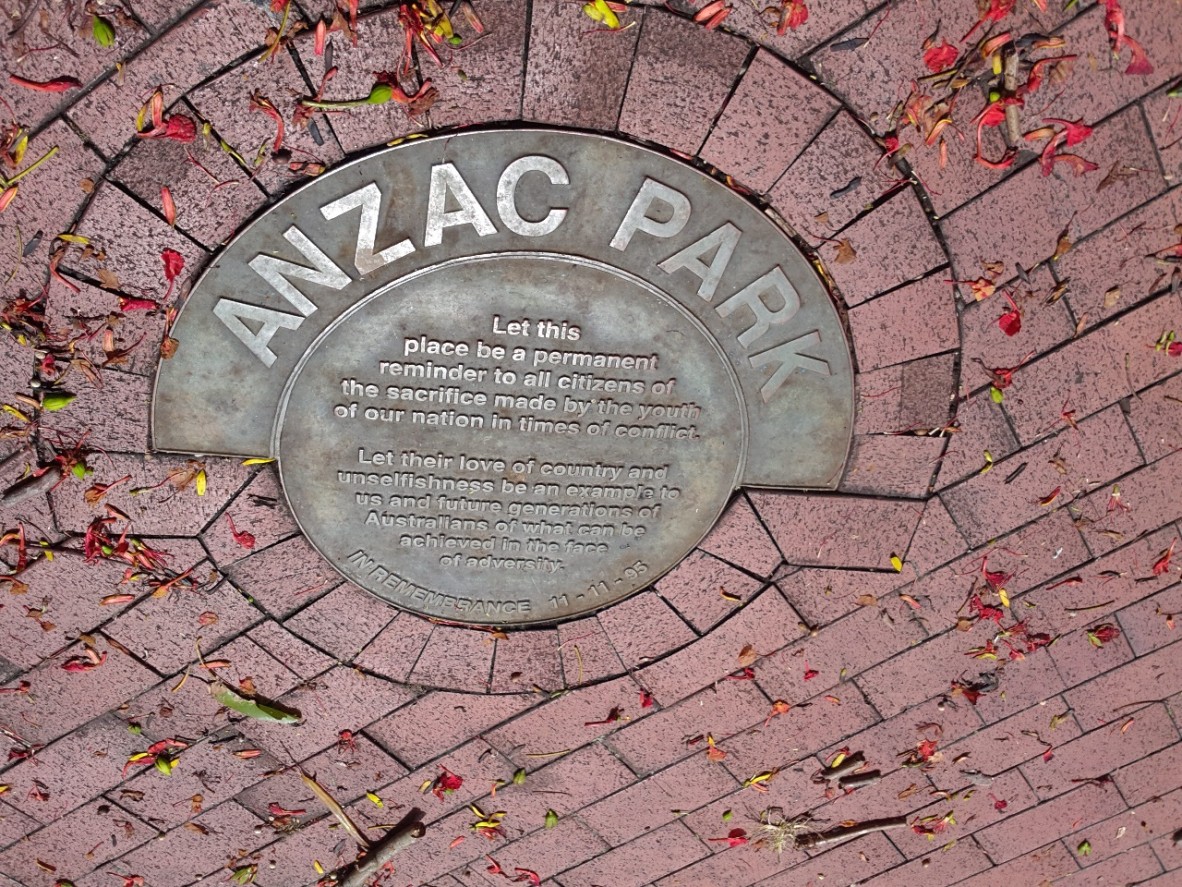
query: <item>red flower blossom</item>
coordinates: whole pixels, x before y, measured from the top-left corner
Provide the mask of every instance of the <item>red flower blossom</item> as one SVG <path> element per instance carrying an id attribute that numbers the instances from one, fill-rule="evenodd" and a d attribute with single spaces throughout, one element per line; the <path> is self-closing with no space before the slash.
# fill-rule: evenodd
<path id="1" fill-rule="evenodd" d="M 1083 123 L 1082 119 L 1073 121 L 1057 118 L 1043 118 L 1044 122 L 1050 124 L 1057 124 L 1063 126 L 1067 146 L 1072 147 L 1085 141 L 1093 132 L 1093 128 L 1089 125 Z"/>
<path id="2" fill-rule="evenodd" d="M 1166 573 L 1169 569 L 1171 559 L 1177 540 L 1175 539 L 1170 545 L 1159 557 L 1152 566 L 1152 573 L 1155 577 Z"/>
<path id="3" fill-rule="evenodd" d="M 945 39 L 938 47 L 934 45 L 926 49 L 923 56 L 924 63 L 932 73 L 939 73 L 948 69 L 955 64 L 959 56 L 959 50 Z"/>
<path id="4" fill-rule="evenodd" d="M 784 0 L 779 24 L 776 32 L 781 36 L 789 30 L 795 30 L 807 22 L 809 15 L 809 11 L 803 0 Z"/>
<path id="5" fill-rule="evenodd" d="M 441 773 L 432 784 L 431 791 L 442 803 L 445 794 L 453 792 L 459 789 L 463 783 L 463 779 L 446 768 L 440 765 Z"/>

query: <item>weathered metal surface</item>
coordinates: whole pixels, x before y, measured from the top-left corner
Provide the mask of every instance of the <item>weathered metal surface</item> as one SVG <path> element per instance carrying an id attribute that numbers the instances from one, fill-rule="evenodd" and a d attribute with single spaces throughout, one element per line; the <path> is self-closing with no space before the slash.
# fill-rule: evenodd
<path id="1" fill-rule="evenodd" d="M 365 298 L 334 323 L 297 370 L 277 423 L 284 490 L 306 534 L 345 575 L 395 604 L 447 619 L 520 623 L 561 619 L 621 598 L 680 560 L 710 528 L 737 482 L 743 454 L 743 414 L 734 375 L 710 335 L 675 302 L 614 270 L 565 257 L 534 254 L 456 260 Z M 616 390 L 609 394 L 589 390 L 597 381 Z"/>
<path id="2" fill-rule="evenodd" d="M 708 530 L 738 485 L 833 488 L 841 476 L 852 427 L 852 370 L 841 323 L 819 279 L 789 239 L 759 211 L 707 175 L 662 155 L 598 135 L 524 130 L 470 133 L 408 143 L 345 165 L 287 198 L 244 230 L 215 260 L 195 287 L 174 329 L 180 349 L 158 372 L 153 419 L 154 445 L 169 451 L 277 456 L 290 505 L 309 539 L 346 576 L 396 605 L 446 619 L 486 624 L 544 623 L 597 609 L 644 586 L 677 563 Z"/>

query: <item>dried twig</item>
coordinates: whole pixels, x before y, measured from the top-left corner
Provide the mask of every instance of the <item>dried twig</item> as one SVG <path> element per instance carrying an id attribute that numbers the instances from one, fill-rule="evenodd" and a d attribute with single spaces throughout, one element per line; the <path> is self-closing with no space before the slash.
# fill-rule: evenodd
<path id="1" fill-rule="evenodd" d="M 828 845 L 849 838 L 860 837 L 874 832 L 885 831 L 905 826 L 907 822 L 906 817 L 892 817 L 882 819 L 868 820 L 848 826 L 839 827 L 822 832 L 808 832 L 798 835 L 795 842 L 796 849 L 810 849 Z"/>
<path id="2" fill-rule="evenodd" d="M 51 464 L 43 466 L 44 470 L 41 474 L 30 474 L 15 483 L 0 494 L 0 504 L 11 506 L 39 495 L 46 494 L 62 480 L 62 473 L 58 466 Z"/>
<path id="3" fill-rule="evenodd" d="M 334 797 L 312 776 L 300 768 L 301 780 L 329 810 L 339 823 L 360 846 L 362 853 L 358 860 L 338 878 L 338 887 L 363 887 L 368 880 L 390 861 L 393 856 L 410 845 L 425 834 L 425 827 L 421 821 L 422 811 L 414 808 L 378 842 L 371 842 Z"/>
<path id="4" fill-rule="evenodd" d="M 908 819 L 904 816 L 870 820 L 822 831 L 817 829 L 811 816 L 806 814 L 790 819 L 784 818 L 781 808 L 769 808 L 760 813 L 760 823 L 763 834 L 761 840 L 779 854 L 785 849 L 799 850 L 816 848 L 879 831 L 885 831 L 905 826 Z"/>
<path id="5" fill-rule="evenodd" d="M 301 768 L 300 773 L 301 779 L 304 783 L 329 810 L 341 825 L 363 849 L 368 849 L 372 843 L 367 839 L 340 804 L 333 798 L 331 794 L 318 783 L 314 777 L 310 775 Z"/>
<path id="6" fill-rule="evenodd" d="M 367 855 L 357 862 L 353 868 L 340 883 L 340 887 L 363 887 L 366 881 L 386 865 L 395 854 L 408 847 L 425 833 L 425 827 L 416 815 L 420 811 L 412 810 L 407 817 L 378 842 L 371 847 Z"/>
<path id="7" fill-rule="evenodd" d="M 1006 93 L 1012 96 L 1017 94 L 1019 85 L 1018 78 L 1020 56 L 1016 47 L 1011 47 L 1004 55 L 1003 83 Z M 1008 104 L 1005 108 L 1006 138 L 1007 143 L 1010 148 L 1018 148 L 1022 143 L 1021 120 L 1019 107 L 1015 104 Z"/>
<path id="8" fill-rule="evenodd" d="M 822 769 L 813 779 L 817 782 L 838 780 L 851 774 L 866 764 L 863 752 L 858 751 L 848 755 L 840 764 Z"/>
<path id="9" fill-rule="evenodd" d="M 861 773 L 845 776 L 838 780 L 837 784 L 839 789 L 850 791 L 868 786 L 876 783 L 881 780 L 882 775 L 880 770 L 871 770 Z"/>

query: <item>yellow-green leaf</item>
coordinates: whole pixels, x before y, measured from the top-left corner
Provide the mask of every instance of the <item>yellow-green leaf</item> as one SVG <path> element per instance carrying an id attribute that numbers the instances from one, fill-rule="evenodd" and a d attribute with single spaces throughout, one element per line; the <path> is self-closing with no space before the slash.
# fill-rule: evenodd
<path id="1" fill-rule="evenodd" d="M 593 20 L 604 25 L 608 29 L 615 30 L 620 28 L 620 23 L 618 17 L 605 0 L 593 0 L 593 2 L 586 3 L 583 7 L 583 13 Z"/>
<path id="2" fill-rule="evenodd" d="M 301 723 L 302 717 L 299 712 L 245 697 L 226 685 L 215 681 L 209 685 L 211 695 L 218 704 L 248 717 L 268 722 L 291 725 Z"/>
<path id="3" fill-rule="evenodd" d="M 903 560 L 897 555 L 893 553 L 890 557 L 890 561 L 891 565 L 896 572 L 901 572 L 903 568 Z"/>
<path id="4" fill-rule="evenodd" d="M 71 404 L 76 399 L 76 395 L 68 392 L 52 392 L 46 394 L 41 405 L 43 409 L 52 412 L 60 411 Z"/>
<path id="5" fill-rule="evenodd" d="M 268 457 L 254 457 L 244 460 L 241 464 L 244 466 L 252 466 L 272 463 L 276 459 Z"/>
<path id="6" fill-rule="evenodd" d="M 105 48 L 112 46 L 115 41 L 115 31 L 114 27 L 109 20 L 95 14 L 92 18 L 92 34 L 93 38 L 98 45 Z"/>
<path id="7" fill-rule="evenodd" d="M 12 162 L 15 166 L 19 166 L 22 162 L 29 143 L 28 133 L 23 133 L 16 141 L 15 145 L 11 152 L 11 156 Z"/>
<path id="8" fill-rule="evenodd" d="M 207 476 L 204 469 L 200 469 L 197 473 L 195 479 L 195 485 L 197 496 L 205 496 L 207 485 Z"/>
<path id="9" fill-rule="evenodd" d="M 545 829 L 553 829 L 558 825 L 559 817 L 557 813 L 552 809 L 547 809 L 544 820 L 544 825 Z"/>
<path id="10" fill-rule="evenodd" d="M 747 779 L 743 783 L 744 787 L 753 787 L 762 786 L 773 778 L 777 774 L 778 770 L 769 770 L 757 774 Z"/>

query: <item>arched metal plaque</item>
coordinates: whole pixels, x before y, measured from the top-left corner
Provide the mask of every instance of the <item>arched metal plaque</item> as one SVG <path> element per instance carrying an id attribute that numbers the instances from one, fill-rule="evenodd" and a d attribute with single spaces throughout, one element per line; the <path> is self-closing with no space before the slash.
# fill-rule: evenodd
<path id="1" fill-rule="evenodd" d="M 701 541 L 737 486 L 833 489 L 841 478 L 852 429 L 852 368 L 844 332 L 827 292 L 806 259 L 770 219 L 708 175 L 663 155 L 603 136 L 540 130 L 474 132 L 409 142 L 342 166 L 281 201 L 239 233 L 197 281 L 173 329 L 180 348 L 157 372 L 152 425 L 154 446 L 161 451 L 276 457 L 291 510 L 312 544 L 350 580 L 397 606 L 448 621 L 525 626 L 593 612 L 653 582 Z"/>

